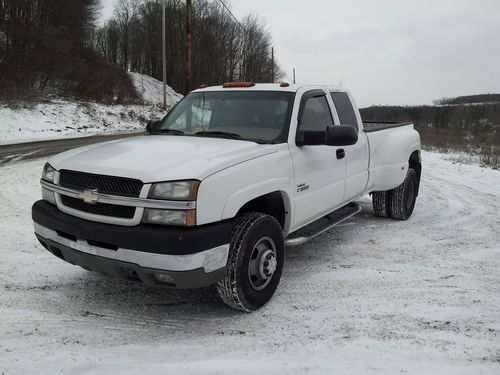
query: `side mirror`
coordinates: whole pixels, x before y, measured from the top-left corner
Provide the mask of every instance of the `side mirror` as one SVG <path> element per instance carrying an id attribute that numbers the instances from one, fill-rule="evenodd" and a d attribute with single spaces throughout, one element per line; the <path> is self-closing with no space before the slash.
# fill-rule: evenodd
<path id="1" fill-rule="evenodd" d="M 345 125 L 336 125 L 334 126 L 328 126 L 326 130 L 325 136 L 325 140 L 324 144 L 330 146 L 347 146 L 356 144 L 358 140 L 358 133 L 354 127 Z"/>
<path id="2" fill-rule="evenodd" d="M 157 129 L 160 124 L 162 120 L 160 119 L 154 119 L 152 120 L 151 120 L 147 123 L 145 131 L 145 134 L 150 134 L 156 129 Z"/>

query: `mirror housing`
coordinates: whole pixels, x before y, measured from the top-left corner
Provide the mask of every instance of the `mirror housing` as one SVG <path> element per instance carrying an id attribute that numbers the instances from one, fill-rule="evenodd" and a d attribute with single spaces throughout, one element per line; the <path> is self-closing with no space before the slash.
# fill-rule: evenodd
<path id="1" fill-rule="evenodd" d="M 160 124 L 162 120 L 160 119 L 153 119 L 148 122 L 145 129 L 145 134 L 151 134 Z"/>
<path id="2" fill-rule="evenodd" d="M 356 144 L 358 140 L 358 133 L 356 129 L 352 126 L 344 125 L 337 125 L 333 126 L 331 125 L 327 127 L 325 134 L 325 140 L 324 144 L 330 146 L 347 146 Z"/>
<path id="3" fill-rule="evenodd" d="M 296 144 L 298 147 L 309 146 L 317 146 L 324 145 L 325 139 L 325 132 L 321 131 L 299 130 L 296 136 Z"/>
<path id="4" fill-rule="evenodd" d="M 354 127 L 342 125 L 328 125 L 325 131 L 310 131 L 298 130 L 296 138 L 296 144 L 298 147 L 309 146 L 319 146 L 323 145 L 332 146 L 347 146 L 356 144 L 358 139 L 358 132 Z"/>

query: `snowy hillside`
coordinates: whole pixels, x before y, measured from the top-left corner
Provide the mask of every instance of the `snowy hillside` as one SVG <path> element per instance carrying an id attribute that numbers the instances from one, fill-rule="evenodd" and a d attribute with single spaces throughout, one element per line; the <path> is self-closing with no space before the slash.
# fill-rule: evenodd
<path id="1" fill-rule="evenodd" d="M 163 104 L 163 83 L 159 81 L 152 77 L 143 74 L 135 73 L 129 73 L 131 77 L 135 87 L 137 91 L 142 98 L 146 104 L 162 106 Z M 167 86 L 167 105 L 172 106 L 176 104 L 183 96 L 174 91 L 171 87 Z"/>
<path id="2" fill-rule="evenodd" d="M 32 106 L 23 106 L 19 108 L 11 108 L 4 104 L 0 104 L 0 144 L 8 144 L 50 139 L 55 139 L 68 136 L 77 137 L 99 134 L 108 134 L 120 132 L 131 132 L 143 130 L 146 122 L 150 119 L 164 116 L 165 112 L 160 106 L 163 100 L 163 88 L 162 83 L 148 76 L 136 73 L 131 73 L 131 77 L 137 90 L 144 100 L 145 105 L 107 105 L 78 101 L 79 102 L 58 99 L 36 104 Z M 167 95 L 167 105 L 172 106 L 183 97 L 168 86 Z"/>
<path id="3" fill-rule="evenodd" d="M 15 196 L 5 185 L 0 190 L 0 366 L 0 374 L 55 374 L 256 374 L 500 374 L 500 238 L 498 234 L 500 211 L 500 171 L 445 161 L 441 155 L 424 152 L 422 185 L 413 217 L 407 223 L 374 217 L 368 196 L 358 200 L 363 209 L 358 216 L 298 248 L 287 249 L 283 276 L 276 295 L 262 310 L 247 315 L 231 311 L 221 304 L 212 290 L 182 291 L 151 288 L 98 275 L 61 261 L 42 248 L 35 239 L 30 213 L 31 204 L 40 197 L 39 180 L 44 160 L 11 163 L 0 167 L 1 180 L 16 188 Z"/>

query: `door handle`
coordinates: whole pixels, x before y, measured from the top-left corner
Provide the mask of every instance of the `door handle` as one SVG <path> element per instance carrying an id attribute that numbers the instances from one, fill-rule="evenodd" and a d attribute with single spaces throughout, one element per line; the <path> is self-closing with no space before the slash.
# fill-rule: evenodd
<path id="1" fill-rule="evenodd" d="M 337 159 L 343 159 L 345 156 L 345 150 L 343 149 L 337 149 L 336 152 Z"/>

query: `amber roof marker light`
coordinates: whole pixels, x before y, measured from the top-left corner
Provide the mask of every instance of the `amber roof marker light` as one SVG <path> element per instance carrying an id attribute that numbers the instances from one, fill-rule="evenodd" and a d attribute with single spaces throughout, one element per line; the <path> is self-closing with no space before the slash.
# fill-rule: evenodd
<path id="1" fill-rule="evenodd" d="M 285 88 L 290 86 L 290 84 L 285 82 L 284 82 L 280 84 L 280 87 Z"/>
<path id="2" fill-rule="evenodd" d="M 223 84 L 223 88 L 244 88 L 256 86 L 254 82 L 227 82 Z"/>

